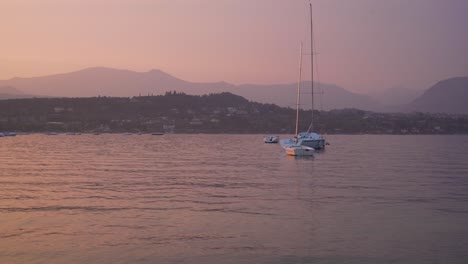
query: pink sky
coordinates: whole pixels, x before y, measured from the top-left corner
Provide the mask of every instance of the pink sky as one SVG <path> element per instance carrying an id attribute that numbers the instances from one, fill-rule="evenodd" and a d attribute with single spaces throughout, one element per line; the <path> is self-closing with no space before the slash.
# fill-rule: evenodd
<path id="1" fill-rule="evenodd" d="M 225 81 L 237 84 L 246 83 L 260 83 L 295 82 L 297 77 L 299 42 L 303 41 L 308 48 L 308 0 L 54 0 L 1 0 L 0 5 L 0 79 L 35 76 L 73 71 L 87 67 L 102 66 L 142 71 L 159 69 L 182 79 L 193 81 Z M 387 89 L 396 86 L 418 89 L 426 88 L 439 80 L 451 77 L 468 75 L 468 0 L 313 0 L 316 44 L 320 81 L 339 85 L 356 92 Z"/>

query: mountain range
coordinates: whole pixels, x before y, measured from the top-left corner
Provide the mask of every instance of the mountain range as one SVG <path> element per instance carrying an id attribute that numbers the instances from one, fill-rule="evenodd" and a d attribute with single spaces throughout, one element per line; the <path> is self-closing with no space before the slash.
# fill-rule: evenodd
<path id="1" fill-rule="evenodd" d="M 9 86 L 0 86 L 0 99 L 12 99 L 29 98 L 34 97 L 36 96 L 32 95 L 25 94 L 21 91 L 13 87 Z"/>
<path id="2" fill-rule="evenodd" d="M 455 114 L 468 114 L 468 77 L 457 77 L 444 80 L 437 83 L 431 87 L 422 95 L 409 104 L 404 106 L 405 110 L 409 111 L 428 112 L 435 112 Z"/>
<path id="3" fill-rule="evenodd" d="M 297 83 L 264 85 L 247 84 L 237 85 L 221 82 L 200 83 L 186 81 L 172 76 L 160 70 L 153 70 L 146 72 L 140 72 L 100 67 L 95 67 L 69 73 L 27 78 L 14 78 L 7 80 L 0 80 L 0 99 L 36 97 L 81 97 L 108 96 L 127 97 L 152 94 L 163 94 L 168 91 L 176 91 L 194 95 L 225 92 L 227 91 L 244 97 L 249 100 L 258 102 L 275 104 L 284 107 L 295 107 Z M 460 103 L 452 104 L 452 99 L 458 102 L 463 99 L 467 101 L 468 84 L 465 77 L 451 79 L 438 83 L 412 102 L 397 106 L 390 106 L 370 96 L 353 93 L 341 87 L 331 84 L 314 83 L 316 90 L 314 102 L 316 109 L 324 110 L 350 108 L 354 108 L 379 112 L 416 111 L 458 113 L 468 113 L 468 107 Z M 310 108 L 311 98 L 310 87 L 311 81 L 302 82 L 301 107 Z M 392 93 L 380 95 L 380 98 L 391 97 Z M 405 97 L 405 93 L 400 88 L 400 98 Z M 406 93 L 410 97 L 410 93 Z"/>

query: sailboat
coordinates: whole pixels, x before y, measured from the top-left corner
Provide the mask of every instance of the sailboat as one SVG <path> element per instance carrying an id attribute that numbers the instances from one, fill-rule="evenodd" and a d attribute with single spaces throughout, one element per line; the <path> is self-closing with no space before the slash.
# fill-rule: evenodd
<path id="1" fill-rule="evenodd" d="M 301 86 L 302 64 L 302 43 L 301 41 L 300 51 L 300 55 L 299 78 L 297 91 L 296 110 L 296 122 L 295 137 L 292 139 L 283 139 L 280 144 L 284 147 L 286 154 L 290 156 L 313 156 L 315 149 L 306 145 L 302 145 L 299 140 L 298 133 L 299 123 L 300 101 Z"/>
<path id="2" fill-rule="evenodd" d="M 312 112 L 311 122 L 306 132 L 298 132 L 299 122 L 300 96 L 301 81 L 302 67 L 302 43 L 301 43 L 299 75 L 296 108 L 296 129 L 294 138 L 284 139 L 280 141 L 281 146 L 286 150 L 286 154 L 294 156 L 305 155 L 313 155 L 313 150 L 320 150 L 325 148 L 325 140 L 322 136 L 317 133 L 312 132 L 314 127 L 313 126 L 314 102 L 314 87 L 313 76 L 314 78 L 313 69 L 314 71 L 313 62 L 313 55 L 314 51 L 313 46 L 313 33 L 312 10 L 312 5 L 313 4 L 309 3 L 310 15 L 310 26 L 311 30 L 310 34 L 311 50 L 311 87 L 312 101 L 311 114 Z"/>

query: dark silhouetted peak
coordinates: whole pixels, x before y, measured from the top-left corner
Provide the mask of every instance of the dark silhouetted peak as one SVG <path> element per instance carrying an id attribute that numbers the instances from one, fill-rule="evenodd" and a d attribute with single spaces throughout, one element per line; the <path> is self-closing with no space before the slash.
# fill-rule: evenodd
<path id="1" fill-rule="evenodd" d="M 456 95 L 461 96 L 465 96 L 467 95 L 468 87 L 468 77 L 454 77 L 456 78 L 452 78 L 441 81 L 436 84 L 424 93 L 424 95 L 431 95 L 452 96 Z"/>
<path id="2" fill-rule="evenodd" d="M 223 92 L 221 93 L 211 94 L 207 96 L 209 99 L 219 103 L 221 105 L 226 105 L 237 106 L 245 104 L 247 104 L 249 101 L 243 97 L 238 95 L 233 94 L 229 92 Z"/>
<path id="3" fill-rule="evenodd" d="M 468 114 L 468 77 L 456 77 L 440 81 L 426 91 L 423 95 L 412 102 L 409 106 L 409 110 L 425 112 L 435 112 L 455 114 Z"/>

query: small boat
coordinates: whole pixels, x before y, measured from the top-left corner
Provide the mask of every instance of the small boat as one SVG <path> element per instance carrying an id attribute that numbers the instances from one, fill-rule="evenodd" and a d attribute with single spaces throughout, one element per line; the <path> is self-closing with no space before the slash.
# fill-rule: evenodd
<path id="1" fill-rule="evenodd" d="M 279 141 L 279 137 L 277 136 L 267 136 L 265 137 L 264 138 L 264 143 L 278 143 Z"/>
<path id="2" fill-rule="evenodd" d="M 16 133 L 8 132 L 2 132 L 4 133 L 0 133 L 0 137 L 14 136 L 18 135 Z"/>
<path id="3" fill-rule="evenodd" d="M 164 135 L 164 133 L 160 132 L 153 132 L 152 135 Z"/>
<path id="4" fill-rule="evenodd" d="M 59 135 L 55 132 L 47 132 L 46 135 L 51 135 L 49 136 L 55 135 Z"/>
<path id="5" fill-rule="evenodd" d="M 301 145 L 292 145 L 283 149 L 285 149 L 287 155 L 292 156 L 313 156 L 315 149 L 313 148 Z"/>

